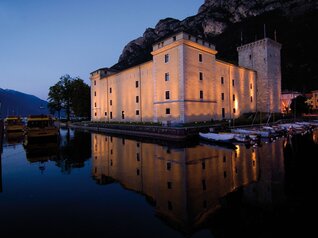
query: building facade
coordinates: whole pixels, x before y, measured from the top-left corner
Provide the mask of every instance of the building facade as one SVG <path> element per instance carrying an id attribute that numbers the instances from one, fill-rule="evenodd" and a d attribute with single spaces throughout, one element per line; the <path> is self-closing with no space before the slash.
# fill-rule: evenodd
<path id="1" fill-rule="evenodd" d="M 153 45 L 153 60 L 119 72 L 106 68 L 99 69 L 91 73 L 91 105 L 93 121 L 122 122 L 146 122 L 181 123 L 228 119 L 236 118 L 243 113 L 259 111 L 272 112 L 279 112 L 280 90 L 281 81 L 280 70 L 280 44 L 267 38 L 238 48 L 239 56 L 239 66 L 215 59 L 217 52 L 212 44 L 184 32 L 180 32 Z"/>

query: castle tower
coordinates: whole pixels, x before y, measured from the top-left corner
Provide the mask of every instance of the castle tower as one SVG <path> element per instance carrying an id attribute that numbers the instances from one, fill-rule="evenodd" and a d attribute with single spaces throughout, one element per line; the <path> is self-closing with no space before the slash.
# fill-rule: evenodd
<path id="1" fill-rule="evenodd" d="M 257 73 L 256 83 L 257 89 L 256 101 L 257 99 L 256 111 L 263 112 L 280 112 L 281 81 L 281 63 L 280 56 L 281 44 L 275 41 L 268 38 L 264 38 L 264 39 L 241 46 L 237 48 L 239 61 L 239 66 L 241 66 L 255 70 Z"/>

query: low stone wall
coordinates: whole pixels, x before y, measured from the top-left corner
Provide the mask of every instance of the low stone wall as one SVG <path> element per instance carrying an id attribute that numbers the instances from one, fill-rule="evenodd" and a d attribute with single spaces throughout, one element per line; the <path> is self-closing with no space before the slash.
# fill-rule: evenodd
<path id="1" fill-rule="evenodd" d="M 183 128 L 158 126 L 136 125 L 116 124 L 111 124 L 88 122 L 90 123 L 74 123 L 68 126 L 72 127 L 70 128 L 75 128 L 84 129 L 92 131 L 126 135 L 139 136 L 151 138 L 153 137 L 155 138 L 169 140 L 184 140 L 188 138 L 193 136 L 197 136 L 199 132 L 207 132 L 210 128 L 206 126 L 196 127 L 187 127 Z"/>

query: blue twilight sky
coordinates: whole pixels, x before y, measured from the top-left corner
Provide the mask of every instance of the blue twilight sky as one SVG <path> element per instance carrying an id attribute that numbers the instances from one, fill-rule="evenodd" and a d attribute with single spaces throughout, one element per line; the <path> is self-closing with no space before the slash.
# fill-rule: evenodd
<path id="1" fill-rule="evenodd" d="M 159 20 L 167 17 L 171 17 L 181 20 L 196 13 L 205 0 L 163 0 L 157 1 L 147 0 L 14 0 L 0 0 L 0 88 L 11 89 L 34 95 L 47 100 L 48 88 L 56 83 L 62 75 L 68 74 L 74 77 L 78 76 L 89 84 L 89 73 L 100 67 L 109 67 L 116 63 L 125 45 L 130 41 L 142 35 L 147 27 L 154 27 Z"/>

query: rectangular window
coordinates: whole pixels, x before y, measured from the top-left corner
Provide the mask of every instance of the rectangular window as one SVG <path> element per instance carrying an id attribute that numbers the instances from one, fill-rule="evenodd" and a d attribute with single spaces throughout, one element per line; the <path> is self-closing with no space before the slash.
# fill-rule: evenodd
<path id="1" fill-rule="evenodd" d="M 110 112 L 110 119 L 112 119 L 112 112 Z"/>
<path id="2" fill-rule="evenodd" d="M 203 99 L 203 92 L 204 91 L 200 90 L 200 99 Z"/>
<path id="3" fill-rule="evenodd" d="M 169 115 L 170 113 L 170 108 L 166 108 L 166 114 Z"/>
<path id="4" fill-rule="evenodd" d="M 169 54 L 165 54 L 164 59 L 165 63 L 169 62 Z"/>
<path id="5" fill-rule="evenodd" d="M 95 101 L 94 106 L 97 107 L 97 103 Z"/>
<path id="6" fill-rule="evenodd" d="M 96 85 L 96 80 L 94 80 L 94 85 Z"/>
<path id="7" fill-rule="evenodd" d="M 253 89 L 253 85 L 251 83 L 250 85 L 250 89 Z"/>
<path id="8" fill-rule="evenodd" d="M 110 100 L 110 106 L 112 106 L 112 100 Z"/>
<path id="9" fill-rule="evenodd" d="M 139 86 L 139 81 L 136 81 L 135 84 L 136 88 L 140 87 Z"/>
<path id="10" fill-rule="evenodd" d="M 136 160 L 139 161 L 140 161 L 140 154 L 138 153 L 136 153 Z"/>
<path id="11" fill-rule="evenodd" d="M 136 114 L 138 117 L 139 114 L 139 110 L 136 110 Z"/>
<path id="12" fill-rule="evenodd" d="M 222 119 L 226 118 L 225 117 L 225 108 L 222 108 Z"/>
<path id="13" fill-rule="evenodd" d="M 169 81 L 170 80 L 170 76 L 169 73 L 165 73 L 165 81 Z"/>
<path id="14" fill-rule="evenodd" d="M 173 36 L 173 41 L 176 41 L 176 36 Z"/>
<path id="15" fill-rule="evenodd" d="M 235 83 L 234 82 L 234 78 L 232 81 L 232 85 L 234 88 Z"/>
<path id="16" fill-rule="evenodd" d="M 107 112 L 103 113 L 106 115 L 104 116 L 107 116 Z"/>
<path id="17" fill-rule="evenodd" d="M 205 167 L 205 162 L 202 162 L 202 170 L 206 170 L 205 169 L 206 165 Z"/>
<path id="18" fill-rule="evenodd" d="M 202 80 L 203 80 L 203 73 L 201 72 L 199 72 L 199 79 Z"/>
<path id="19" fill-rule="evenodd" d="M 253 97 L 251 95 L 250 98 L 251 102 L 253 102 Z"/>
<path id="20" fill-rule="evenodd" d="M 199 54 L 199 62 L 202 62 L 203 61 L 202 54 Z"/>
<path id="21" fill-rule="evenodd" d="M 125 115 L 123 110 L 122 113 L 122 119 L 125 119 Z"/>
<path id="22" fill-rule="evenodd" d="M 224 84 L 224 77 L 221 77 L 221 84 Z"/>
<path id="23" fill-rule="evenodd" d="M 233 109 L 233 113 L 235 114 L 236 113 L 236 109 L 234 107 Z"/>
<path id="24" fill-rule="evenodd" d="M 109 93 L 112 93 L 112 88 L 109 88 Z"/>
<path id="25" fill-rule="evenodd" d="M 95 115 L 96 118 L 97 114 L 96 111 L 94 115 Z"/>
<path id="26" fill-rule="evenodd" d="M 166 167 L 167 170 L 171 170 L 171 162 L 167 162 Z"/>
<path id="27" fill-rule="evenodd" d="M 168 189 L 172 189 L 172 182 L 167 182 L 167 187 Z"/>
<path id="28" fill-rule="evenodd" d="M 224 93 L 221 93 L 221 100 L 224 101 Z"/>
<path id="29" fill-rule="evenodd" d="M 170 99 L 170 93 L 171 92 L 167 91 L 165 93 L 165 99 Z"/>
<path id="30" fill-rule="evenodd" d="M 94 91 L 94 96 L 96 96 L 96 91 Z"/>
<path id="31" fill-rule="evenodd" d="M 235 101 L 235 95 L 233 93 L 233 101 Z"/>
<path id="32" fill-rule="evenodd" d="M 139 103 L 139 96 L 136 96 L 136 103 Z"/>
<path id="33" fill-rule="evenodd" d="M 141 175 L 140 174 L 140 170 L 138 168 L 136 171 L 137 176 Z"/>

